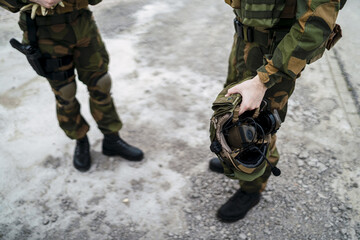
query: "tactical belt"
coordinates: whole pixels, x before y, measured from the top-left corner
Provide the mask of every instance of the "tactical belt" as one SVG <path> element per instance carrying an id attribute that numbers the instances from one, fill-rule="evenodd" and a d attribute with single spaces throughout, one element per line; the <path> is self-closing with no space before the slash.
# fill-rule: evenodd
<path id="1" fill-rule="evenodd" d="M 45 16 L 36 16 L 35 20 L 37 25 L 40 26 L 46 26 L 59 24 L 70 23 L 74 22 L 78 17 L 86 11 L 88 11 L 88 8 L 83 8 L 85 9 L 75 10 L 74 11 L 67 13 L 61 14 L 57 14 Z"/>
<path id="2" fill-rule="evenodd" d="M 234 20 L 234 27 L 238 37 L 243 40 L 249 42 L 255 42 L 265 47 L 269 47 L 273 41 L 281 40 L 289 31 L 289 28 L 281 29 L 276 29 L 264 30 L 260 31 L 253 27 L 244 25 L 236 18 Z"/>

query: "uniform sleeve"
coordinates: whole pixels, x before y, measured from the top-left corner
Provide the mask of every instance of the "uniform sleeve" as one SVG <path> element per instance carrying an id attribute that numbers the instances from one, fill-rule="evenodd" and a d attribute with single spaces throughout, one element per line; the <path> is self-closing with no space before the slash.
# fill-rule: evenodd
<path id="1" fill-rule="evenodd" d="M 22 7 L 29 3 L 29 0 L 0 0 L 0 7 L 6 8 L 5 9 L 15 13 L 16 11 L 17 13 L 20 9 Z"/>
<path id="2" fill-rule="evenodd" d="M 103 0 L 90 0 L 88 1 L 90 5 L 95 5 L 101 2 Z"/>
<path id="3" fill-rule="evenodd" d="M 291 28 L 289 33 L 283 38 L 274 51 L 271 59 L 267 59 L 267 63 L 259 68 L 257 71 L 262 82 L 269 88 L 283 80 L 295 79 L 298 74 L 302 71 L 307 63 L 310 63 L 311 58 L 313 57 L 317 50 L 325 45 L 330 34 L 335 26 L 335 22 L 340 8 L 340 0 L 297 0 L 297 21 Z"/>

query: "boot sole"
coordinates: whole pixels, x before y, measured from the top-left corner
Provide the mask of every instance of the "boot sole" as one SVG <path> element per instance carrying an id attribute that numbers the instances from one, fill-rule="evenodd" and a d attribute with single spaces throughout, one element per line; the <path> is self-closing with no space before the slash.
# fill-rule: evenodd
<path id="1" fill-rule="evenodd" d="M 90 166 L 86 168 L 79 168 L 74 166 L 75 168 L 76 169 L 81 172 L 86 172 L 92 167 Z"/>
<path id="2" fill-rule="evenodd" d="M 77 166 L 73 163 L 74 168 L 81 172 L 85 172 L 89 170 L 91 167 L 91 160 L 89 166 L 83 167 L 81 167 Z"/>

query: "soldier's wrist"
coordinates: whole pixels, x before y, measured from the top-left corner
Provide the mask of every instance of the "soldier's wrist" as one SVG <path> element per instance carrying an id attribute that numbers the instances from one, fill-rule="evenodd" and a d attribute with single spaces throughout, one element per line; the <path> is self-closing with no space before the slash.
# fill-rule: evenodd
<path id="1" fill-rule="evenodd" d="M 269 74 L 265 71 L 259 71 L 257 72 L 259 77 L 260 82 L 262 82 L 266 88 L 271 88 L 275 83 L 275 81 L 270 78 Z"/>

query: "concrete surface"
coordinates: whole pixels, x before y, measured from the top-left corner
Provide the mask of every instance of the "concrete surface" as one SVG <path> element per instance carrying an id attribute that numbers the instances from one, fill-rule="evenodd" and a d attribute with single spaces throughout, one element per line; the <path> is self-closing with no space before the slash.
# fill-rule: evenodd
<path id="1" fill-rule="evenodd" d="M 209 150 L 208 128 L 212 101 L 221 89 L 227 70 L 227 61 L 233 34 L 231 9 L 221 1 L 184 0 L 175 2 L 128 0 L 107 0 L 92 9 L 111 57 L 110 73 L 113 79 L 113 96 L 124 125 L 121 134 L 127 141 L 143 149 L 146 157 L 143 162 L 133 163 L 117 157 L 107 157 L 101 154 L 101 135 L 89 113 L 86 89 L 80 82 L 77 96 L 82 105 L 82 113 L 91 125 L 89 134 L 92 150 L 93 165 L 89 172 L 80 173 L 71 166 L 74 142 L 68 139 L 58 126 L 53 95 L 45 79 L 36 76 L 22 55 L 10 47 L 8 40 L 12 37 L 21 38 L 21 33 L 17 26 L 17 15 L 0 10 L 0 128 L 1 132 L 0 161 L 0 239 L 360 239 L 360 191 L 359 187 L 360 171 L 358 163 L 360 140 L 358 58 L 360 3 L 350 0 L 340 14 L 339 21 L 342 25 L 344 36 L 333 51 L 329 52 L 319 61 L 309 66 L 298 81 L 295 92 L 289 102 L 289 114 L 278 135 L 278 146 L 282 157 L 279 166 L 283 173 L 279 178 L 272 177 L 259 205 L 249 212 L 245 219 L 232 224 L 220 223 L 215 216 L 216 211 L 238 188 L 237 183 L 207 170 L 208 160 L 213 156 Z"/>

